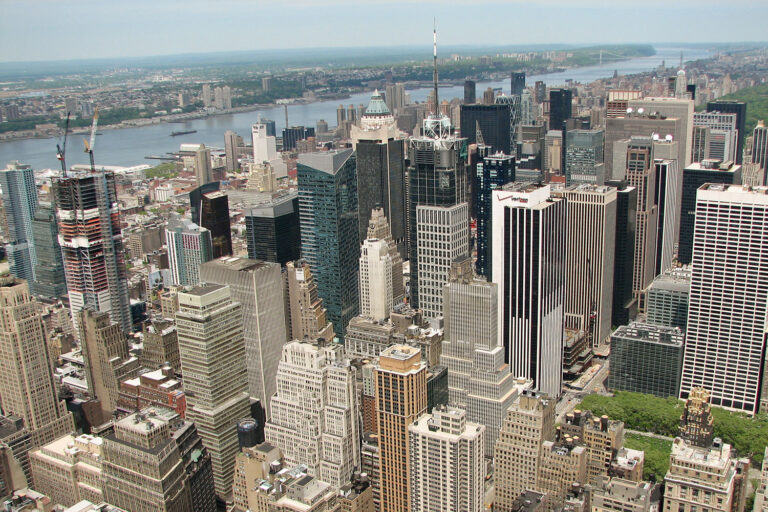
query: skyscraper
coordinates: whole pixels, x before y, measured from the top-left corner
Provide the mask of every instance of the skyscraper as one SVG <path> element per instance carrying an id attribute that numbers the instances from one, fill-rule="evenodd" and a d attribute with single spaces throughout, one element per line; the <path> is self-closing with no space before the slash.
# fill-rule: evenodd
<path id="1" fill-rule="evenodd" d="M 202 194 L 200 227 L 208 229 L 210 233 L 212 241 L 212 253 L 214 258 L 218 258 L 232 255 L 232 241 L 229 210 L 229 204 L 227 194 L 221 191 L 217 191 Z"/>
<path id="2" fill-rule="evenodd" d="M 368 239 L 377 239 L 386 242 L 392 263 L 392 288 L 393 306 L 402 303 L 405 297 L 405 288 L 403 278 L 403 260 L 397 245 L 392 238 L 389 224 L 382 208 L 375 208 L 371 213 L 367 234 Z"/>
<path id="3" fill-rule="evenodd" d="M 768 189 L 761 187 L 751 190 L 738 185 L 705 184 L 697 192 L 693 246 L 691 293 L 680 394 L 681 398 L 687 398 L 692 387 L 702 387 L 711 391 L 711 404 L 754 414 L 765 406 L 768 398 L 762 376 L 766 341 L 764 331 L 766 316 L 768 312 L 768 270 L 763 263 L 768 260 L 768 247 L 765 243 L 768 232 Z"/>
<path id="4" fill-rule="evenodd" d="M 492 251 L 491 236 L 492 191 L 506 184 L 515 180 L 515 160 L 513 156 L 490 152 L 490 147 L 479 146 L 478 151 L 478 161 L 476 165 L 472 188 L 474 199 L 475 216 L 477 224 L 476 246 L 477 252 L 476 270 L 479 275 L 490 277 Z"/>
<path id="5" fill-rule="evenodd" d="M 382 207 L 389 221 L 392 237 L 397 244 L 402 256 L 406 254 L 405 240 L 406 236 L 406 214 L 405 203 L 402 199 L 405 194 L 405 144 L 396 127 L 395 119 L 377 91 L 375 91 L 359 125 L 352 126 L 351 136 L 356 153 L 358 208 L 358 228 L 360 241 L 365 240 L 372 209 Z"/>
<path id="6" fill-rule="evenodd" d="M 747 104 L 741 101 L 729 100 L 716 100 L 707 102 L 707 112 L 733 113 L 737 115 L 736 128 L 738 131 L 736 153 L 736 158 L 735 162 L 739 164 L 743 163 L 743 158 L 744 144 L 746 137 L 746 128 Z"/>
<path id="7" fill-rule="evenodd" d="M 706 183 L 717 183 L 731 185 L 741 184 L 742 177 L 741 166 L 726 162 L 722 162 L 715 160 L 705 160 L 699 163 L 694 163 L 687 167 L 683 171 L 681 202 L 681 210 L 678 251 L 678 261 L 684 264 L 691 263 L 692 259 L 694 236 L 694 228 L 696 217 L 696 202 L 698 189 Z"/>
<path id="8" fill-rule="evenodd" d="M 681 172 L 676 159 L 664 158 L 662 154 L 667 150 L 675 151 L 677 142 L 660 142 L 656 141 L 653 146 L 655 182 L 654 200 L 658 207 L 658 218 L 654 276 L 658 275 L 671 268 L 674 254 L 674 248 L 680 224 L 680 199 L 682 179 Z"/>
<path id="9" fill-rule="evenodd" d="M 616 223 L 616 188 L 584 184 L 569 187 L 560 194 L 566 199 L 567 217 L 567 237 L 568 255 L 566 267 L 566 277 L 565 324 L 568 328 L 586 331 L 594 346 L 598 346 L 608 341 L 611 330 L 611 321 Z M 583 226 L 590 226 L 589 230 L 584 231 Z"/>
<path id="10" fill-rule="evenodd" d="M 700 162 L 706 159 L 716 159 L 724 161 L 736 161 L 736 155 L 738 142 L 737 115 L 717 112 L 696 112 L 693 117 L 693 133 L 691 162 Z"/>
<path id="11" fill-rule="evenodd" d="M 242 143 L 242 138 L 239 136 L 233 130 L 227 130 L 224 135 L 225 143 L 226 167 L 226 171 L 233 172 L 238 169 L 238 148 Z"/>
<path id="12" fill-rule="evenodd" d="M 545 441 L 552 441 L 555 436 L 555 401 L 540 393 L 532 391 L 523 391 L 508 409 L 496 444 L 494 457 L 495 465 L 495 489 L 494 510 L 509 512 L 514 511 L 513 504 L 516 498 L 526 490 L 537 488 L 537 480 L 541 458 L 541 450 Z"/>
<path id="13" fill-rule="evenodd" d="M 468 204 L 463 202 L 452 206 L 417 206 L 417 257 L 419 264 L 416 270 L 419 287 L 419 306 L 426 318 L 433 319 L 444 316 L 443 309 L 443 286 L 447 284 L 451 265 L 454 261 L 462 260 L 469 256 L 469 217 Z"/>
<path id="14" fill-rule="evenodd" d="M 355 470 L 360 468 L 360 447 L 357 393 L 355 386 L 356 370 L 345 356 L 343 345 L 326 342 L 305 342 L 293 341 L 283 347 L 277 375 L 277 393 L 272 397 L 271 406 L 272 415 L 265 428 L 266 441 L 280 449 L 287 464 L 292 465 L 305 464 L 308 469 L 308 473 L 323 481 L 339 487 L 349 483 Z"/>
<path id="15" fill-rule="evenodd" d="M 218 285 L 209 285 L 178 293 L 179 307 L 176 317 L 179 346 L 187 405 L 187 418 L 196 424 L 204 444 L 211 456 L 216 494 L 223 499 L 230 497 L 233 479 L 234 461 L 238 448 L 236 424 L 240 420 L 250 416 L 250 410 L 241 306 L 231 299 L 229 287 Z"/>
<path id="16" fill-rule="evenodd" d="M 409 243 L 410 283 L 410 303 L 416 308 L 420 307 L 418 235 L 417 208 L 421 206 L 451 207 L 469 201 L 469 192 L 465 165 L 467 140 L 450 135 L 450 121 L 444 117 L 430 117 L 424 121 L 424 130 L 427 136 L 410 138 L 409 156 L 410 164 L 408 172 Z"/>
<path id="17" fill-rule="evenodd" d="M 173 284 L 185 286 L 200 284 L 200 275 L 199 268 L 201 264 L 213 258 L 213 251 L 211 235 L 210 231 L 195 224 L 191 220 L 174 217 L 169 220 L 165 230 L 165 235 L 168 253 L 168 258 Z"/>
<path id="18" fill-rule="evenodd" d="M 380 512 L 408 512 L 412 506 L 411 449 L 408 440 L 408 427 L 427 411 L 427 366 L 421 359 L 421 350 L 407 345 L 393 345 L 381 353 L 377 365 L 374 370 L 377 423 L 379 438 L 380 476 Z"/>
<path id="19" fill-rule="evenodd" d="M 572 185 L 584 183 L 602 185 L 606 182 L 603 150 L 604 146 L 604 132 L 600 130 L 568 130 L 566 134 L 565 155 L 565 165 L 566 185 Z"/>
<path id="20" fill-rule="evenodd" d="M 123 332 L 130 332 L 132 323 L 130 314 L 124 258 L 124 248 L 114 174 L 110 172 L 93 173 L 83 172 L 62 177 L 55 177 L 52 184 L 59 229 L 59 241 L 61 246 L 70 306 L 73 319 L 78 311 L 87 307 L 97 311 L 108 312 L 113 321 L 119 324 Z"/>
<path id="21" fill-rule="evenodd" d="M 318 290 L 325 303 L 329 320 L 333 323 L 335 332 L 342 338 L 349 320 L 357 315 L 359 306 L 358 272 L 359 244 L 356 163 L 355 153 L 350 149 L 327 152 L 303 154 L 299 157 L 297 169 L 298 176 L 302 253 L 309 264 L 318 285 Z"/>
<path id="22" fill-rule="evenodd" d="M 211 153 L 209 148 L 205 148 L 204 144 L 200 144 L 200 148 L 196 150 L 194 158 L 194 164 L 197 186 L 199 187 L 214 181 L 212 172 L 211 157 Z"/>
<path id="23" fill-rule="evenodd" d="M 572 117 L 572 92 L 568 89 L 556 88 L 549 91 L 550 110 L 549 115 L 549 130 L 562 130 L 564 121 Z"/>
<path id="24" fill-rule="evenodd" d="M 34 283 L 35 279 L 36 257 L 32 226 L 34 215 L 38 205 L 37 191 L 34 176 L 34 172 L 30 166 L 12 162 L 8 167 L 0 172 L 0 187 L 2 194 L 3 210 L 5 214 L 5 224 L 8 230 L 7 235 L 9 243 L 5 246 L 11 274 L 30 283 Z"/>
<path id="25" fill-rule="evenodd" d="M 411 480 L 411 505 L 409 509 L 415 512 L 438 510 L 458 510 L 470 512 L 479 512 L 483 510 L 484 497 L 485 465 L 483 454 L 485 427 L 481 425 L 467 421 L 467 413 L 464 409 L 441 406 L 433 409 L 432 413 L 424 415 L 408 427 L 411 462 L 410 476 Z"/>
<path id="26" fill-rule="evenodd" d="M 491 147 L 493 152 L 500 152 L 510 155 L 512 150 L 510 104 L 491 104 L 485 105 L 477 104 L 465 105 L 460 106 L 460 119 L 461 137 L 467 139 L 467 145 L 482 142 Z M 482 133 L 483 141 L 477 141 L 478 131 Z"/>
<path id="27" fill-rule="evenodd" d="M 752 162 L 758 164 L 764 171 L 768 171 L 768 127 L 766 127 L 764 121 L 760 120 L 753 131 Z"/>
<path id="28" fill-rule="evenodd" d="M 319 296 L 318 288 L 308 264 L 303 260 L 286 263 L 285 271 L 286 287 L 286 305 L 288 333 L 288 340 L 313 340 L 320 339 L 331 340 L 334 336 L 333 325 L 327 320 L 327 311 L 324 306 L 323 299 Z"/>
<path id="29" fill-rule="evenodd" d="M 378 321 L 386 320 L 393 306 L 392 288 L 393 274 L 393 267 L 388 245 L 384 240 L 372 239 L 366 239 L 362 245 L 359 265 L 360 271 L 360 315 L 368 317 Z"/>
<path id="30" fill-rule="evenodd" d="M 58 239 L 58 228 L 55 213 L 50 203 L 39 203 L 32 222 L 32 229 L 35 242 L 35 251 L 37 262 L 35 269 L 35 280 L 32 284 L 32 293 L 38 296 L 49 298 L 57 298 L 65 296 L 67 291 L 61 248 Z"/>
<path id="31" fill-rule="evenodd" d="M 566 204 L 562 199 L 551 197 L 549 186 L 529 183 L 512 183 L 493 192 L 493 252 L 492 282 L 499 283 L 499 331 L 506 349 L 506 358 L 512 374 L 533 379 L 535 388 L 553 397 L 560 396 L 562 384 L 562 357 L 566 271 L 565 264 Z"/>
<path id="32" fill-rule="evenodd" d="M 280 264 L 239 258 L 229 257 L 210 261 L 199 266 L 201 281 L 210 284 L 229 285 L 232 299 L 241 305 L 243 322 L 243 334 L 245 346 L 245 359 L 249 396 L 258 398 L 266 408 L 270 398 L 275 392 L 275 378 L 282 345 L 287 341 L 284 303 L 283 298 L 283 282 Z"/>
<path id="33" fill-rule="evenodd" d="M 0 279 L 0 355 L 5 366 L 0 374 L 0 386 L 2 390 L 0 401 L 4 415 L 22 418 L 26 429 L 30 431 L 32 447 L 40 446 L 68 433 L 73 429 L 72 415 L 67 411 L 64 402 L 57 399 L 57 387 L 54 381 L 52 361 L 49 354 L 46 330 L 40 310 L 30 296 L 27 283 L 17 278 L 5 276 Z"/>
<path id="34" fill-rule="evenodd" d="M 293 191 L 281 195 L 266 202 L 255 205 L 245 211 L 246 240 L 249 259 L 254 259 L 279 263 L 283 265 L 300 257 L 301 243 L 299 215 L 299 202 L 297 193 Z"/>
<path id="35" fill-rule="evenodd" d="M 464 104 L 468 105 L 476 103 L 476 83 L 471 80 L 466 80 L 464 83 Z"/>
<path id="36" fill-rule="evenodd" d="M 627 185 L 627 181 L 610 181 L 606 184 L 617 188 L 616 202 L 615 241 L 613 279 L 611 325 L 626 325 L 636 313 L 636 303 L 632 293 L 632 281 L 634 257 L 635 253 L 637 194 L 637 188 Z"/>
<path id="37" fill-rule="evenodd" d="M 522 72 L 511 72 L 511 95 L 521 95 L 525 89 L 525 85 L 526 75 L 524 71 Z"/>

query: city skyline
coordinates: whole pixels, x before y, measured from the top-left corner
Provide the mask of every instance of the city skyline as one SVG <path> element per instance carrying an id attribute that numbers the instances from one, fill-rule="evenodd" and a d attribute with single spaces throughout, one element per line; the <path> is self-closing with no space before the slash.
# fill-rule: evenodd
<path id="1" fill-rule="evenodd" d="M 152 3 L 146 0 L 124 4 L 105 4 L 88 0 L 68 3 L 66 9 L 51 1 L 26 2 L 6 0 L 0 7 L 0 46 L 10 50 L 2 53 L 0 62 L 13 62 L 141 57 L 240 50 L 245 51 L 288 49 L 408 46 L 429 43 L 428 32 L 423 29 L 436 21 L 441 45 L 508 45 L 553 44 L 586 45 L 596 43 L 644 43 L 664 41 L 701 41 L 702 33 L 699 26 L 716 19 L 725 24 L 739 23 L 741 30 L 706 34 L 710 42 L 741 42 L 759 39 L 761 35 L 760 20 L 768 17 L 768 6 L 756 0 L 739 0 L 724 6 L 713 0 L 698 2 L 686 0 L 670 5 L 659 0 L 653 0 L 640 6 L 633 3 L 590 0 L 577 7 L 562 0 L 548 0 L 533 6 L 517 0 L 511 2 L 454 0 L 448 2 L 451 14 L 441 14 L 436 0 L 390 4 L 379 2 L 363 4 L 346 0 L 332 0 L 319 9 L 316 3 L 303 0 L 293 3 L 288 11 L 281 5 L 238 0 L 210 3 L 205 1 Z M 625 22 L 642 16 L 644 11 L 662 8 L 666 14 L 640 32 L 626 31 Z M 463 26 L 465 17 L 457 14 L 462 8 L 477 13 L 494 12 L 486 18 L 484 30 L 469 34 Z M 518 19 L 521 13 L 527 18 L 543 22 L 518 24 L 513 34 L 506 30 L 509 19 Z M 290 14 L 290 34 L 286 34 L 286 24 L 272 22 L 286 18 Z M 140 39 L 135 31 L 124 29 L 133 24 L 142 28 Z M 588 25 L 600 25 L 601 31 L 576 29 Z M 409 16 L 402 16 L 398 4 L 409 11 Z M 749 9 L 752 16 L 742 17 L 744 9 Z M 18 45 L 19 37 L 24 37 L 24 46 Z M 259 24 L 259 18 L 271 21 Z M 219 37 L 225 29 L 228 37 Z M 331 41 L 324 34 L 334 34 Z"/>

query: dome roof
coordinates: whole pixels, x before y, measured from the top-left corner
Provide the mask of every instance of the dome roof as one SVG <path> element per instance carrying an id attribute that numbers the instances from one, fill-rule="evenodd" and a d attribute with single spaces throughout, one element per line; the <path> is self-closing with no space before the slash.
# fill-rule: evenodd
<path id="1" fill-rule="evenodd" d="M 391 113 L 378 90 L 375 90 L 367 107 L 364 116 L 391 116 Z"/>

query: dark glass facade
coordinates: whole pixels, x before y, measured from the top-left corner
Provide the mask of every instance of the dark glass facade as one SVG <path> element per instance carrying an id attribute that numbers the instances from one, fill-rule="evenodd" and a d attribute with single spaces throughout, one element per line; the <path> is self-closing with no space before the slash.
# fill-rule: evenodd
<path id="1" fill-rule="evenodd" d="M 245 217 L 247 250 L 249 259 L 278 263 L 283 266 L 289 261 L 294 261 L 300 258 L 301 245 L 298 195 L 289 195 L 266 204 L 257 206 L 247 210 Z"/>
<path id="2" fill-rule="evenodd" d="M 283 151 L 287 151 L 295 149 L 299 140 L 303 140 L 315 136 L 315 128 L 311 127 L 297 126 L 283 129 Z"/>
<path id="3" fill-rule="evenodd" d="M 58 228 L 55 213 L 49 204 L 41 203 L 36 210 L 32 223 L 32 230 L 35 242 L 37 261 L 35 272 L 36 280 L 31 285 L 32 293 L 39 296 L 53 298 L 64 296 L 67 292 L 61 249 L 58 240 Z"/>
<path id="4" fill-rule="evenodd" d="M 747 105 L 743 102 L 732 100 L 720 100 L 716 101 L 711 101 L 707 103 L 707 112 L 716 112 L 736 114 L 737 118 L 736 122 L 738 131 L 737 140 L 736 163 L 740 164 L 743 163 L 743 152 L 745 139 L 747 135 L 746 130 Z"/>
<path id="5" fill-rule="evenodd" d="M 218 191 L 220 188 L 220 184 L 219 180 L 214 182 L 211 182 L 194 189 L 189 194 L 191 218 L 193 222 L 199 226 L 201 226 L 201 217 L 200 219 L 202 198 L 203 194 Z"/>
<path id="6" fill-rule="evenodd" d="M 567 89 L 551 89 L 549 95 L 550 103 L 549 130 L 562 130 L 564 121 L 572 117 L 572 92 Z"/>
<path id="7" fill-rule="evenodd" d="M 428 138 L 411 139 L 409 150 L 408 187 L 408 213 L 410 277 L 410 302 L 414 308 L 418 308 L 418 272 L 416 206 L 452 206 L 469 200 L 468 181 L 465 163 L 467 142 L 464 138 L 458 139 L 433 140 Z"/>
<path id="8" fill-rule="evenodd" d="M 691 263 L 692 258 L 696 203 L 696 193 L 699 188 L 706 183 L 731 184 L 742 184 L 741 167 L 726 170 L 702 168 L 698 163 L 683 170 L 683 182 L 681 204 L 681 216 L 679 234 L 678 261 L 684 264 Z"/>
<path id="9" fill-rule="evenodd" d="M 464 104 L 467 105 L 474 104 L 476 101 L 476 83 L 471 80 L 466 80 L 464 83 Z"/>
<path id="10" fill-rule="evenodd" d="M 526 76 L 525 72 L 511 72 L 511 95 L 521 95 L 525 87 Z"/>
<path id="11" fill-rule="evenodd" d="M 228 200 L 228 196 L 220 191 L 203 194 L 201 205 L 201 222 L 200 226 L 209 230 L 212 238 L 213 254 L 213 259 L 233 255 Z"/>
<path id="12" fill-rule="evenodd" d="M 613 276 L 612 326 L 627 325 L 636 312 L 636 305 L 632 295 L 634 255 L 635 249 L 637 199 L 637 188 L 629 187 L 625 181 L 608 181 L 606 184 L 617 188 L 616 226 L 614 271 Z"/>
<path id="13" fill-rule="evenodd" d="M 509 155 L 492 155 L 488 147 L 480 146 L 478 150 L 478 160 L 473 178 L 472 191 L 474 198 L 476 221 L 476 247 L 477 251 L 476 270 L 478 274 L 490 279 L 491 275 L 491 259 L 492 251 L 491 247 L 492 191 L 507 183 L 515 180 L 515 158 Z"/>
<path id="14" fill-rule="evenodd" d="M 393 239 L 397 244 L 401 256 L 406 257 L 406 227 L 405 188 L 405 141 L 398 139 L 385 142 L 360 140 L 357 144 L 356 149 L 357 160 L 358 202 L 359 209 L 358 220 L 359 241 L 365 240 L 372 209 L 378 206 L 382 207 L 389 222 Z"/>
<path id="15" fill-rule="evenodd" d="M 461 138 L 466 138 L 468 144 L 477 143 L 477 129 L 478 123 L 486 146 L 491 146 L 494 152 L 500 151 L 506 154 L 511 154 L 511 127 L 510 104 L 478 105 L 461 105 L 460 112 Z"/>
<path id="16" fill-rule="evenodd" d="M 327 316 L 334 326 L 334 332 L 343 338 L 348 323 L 359 312 L 359 295 L 358 272 L 360 245 L 358 238 L 358 214 L 356 166 L 356 157 L 350 148 L 339 151 L 301 155 L 297 166 L 302 256 L 310 266 L 311 271 L 317 282 L 319 294 L 327 309 Z"/>

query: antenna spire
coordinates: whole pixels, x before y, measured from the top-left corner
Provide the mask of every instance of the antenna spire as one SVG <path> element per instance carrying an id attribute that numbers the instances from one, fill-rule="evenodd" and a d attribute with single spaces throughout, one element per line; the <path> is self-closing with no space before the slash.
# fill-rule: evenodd
<path id="1" fill-rule="evenodd" d="M 433 19 L 433 56 L 434 68 L 433 75 L 434 89 L 435 111 L 435 115 L 438 116 L 440 115 L 440 106 L 438 96 L 438 81 L 437 58 L 437 50 L 436 27 L 436 19 Z"/>

